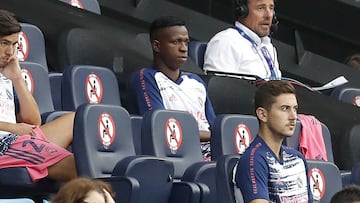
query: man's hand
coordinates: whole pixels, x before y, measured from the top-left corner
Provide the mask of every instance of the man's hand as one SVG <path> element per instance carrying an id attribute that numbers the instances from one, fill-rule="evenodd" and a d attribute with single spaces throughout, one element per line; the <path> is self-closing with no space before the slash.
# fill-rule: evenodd
<path id="1" fill-rule="evenodd" d="M 28 135 L 35 136 L 36 134 L 34 130 L 37 126 L 36 125 L 32 125 L 24 123 L 15 123 L 17 124 L 13 124 L 12 128 L 11 126 L 10 132 L 21 136 L 24 135 Z"/>
<path id="2" fill-rule="evenodd" d="M 14 80 L 20 79 L 22 78 L 21 73 L 21 69 L 19 63 L 19 62 L 16 55 L 14 53 L 14 55 L 10 57 L 8 63 L 0 70 L 3 75 L 7 78 L 13 81 Z"/>

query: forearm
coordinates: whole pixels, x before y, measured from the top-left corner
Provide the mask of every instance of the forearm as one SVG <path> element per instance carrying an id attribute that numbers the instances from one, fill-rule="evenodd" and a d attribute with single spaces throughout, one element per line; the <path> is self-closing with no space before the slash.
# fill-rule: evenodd
<path id="1" fill-rule="evenodd" d="M 17 121 L 35 125 L 40 125 L 41 123 L 41 119 L 40 114 L 37 103 L 36 102 L 34 98 L 31 94 L 26 86 L 25 82 L 22 78 L 18 78 L 13 80 L 12 80 L 19 102 L 20 108 L 19 112 L 17 115 Z"/>
<path id="2" fill-rule="evenodd" d="M 0 129 L 1 131 L 5 131 L 11 133 L 13 133 L 14 129 L 14 124 L 6 122 L 0 121 Z"/>

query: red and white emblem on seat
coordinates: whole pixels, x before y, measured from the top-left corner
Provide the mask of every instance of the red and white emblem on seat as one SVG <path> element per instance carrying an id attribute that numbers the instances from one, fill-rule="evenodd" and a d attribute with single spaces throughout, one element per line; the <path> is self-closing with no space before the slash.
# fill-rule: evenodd
<path id="1" fill-rule="evenodd" d="M 325 193 L 326 187 L 326 181 L 323 173 L 320 169 L 316 168 L 312 168 L 310 171 L 309 175 L 310 177 L 310 188 L 313 195 L 313 199 L 317 201 L 321 200 Z"/>
<path id="2" fill-rule="evenodd" d="M 107 149 L 108 149 L 113 142 L 116 136 L 116 128 L 115 123 L 111 115 L 105 112 L 99 116 L 98 123 L 98 134 L 100 141 L 106 150 Z"/>
<path id="3" fill-rule="evenodd" d="M 252 140 L 252 135 L 250 130 L 246 124 L 241 123 L 235 128 L 234 137 L 234 142 L 236 149 L 237 153 L 242 154 L 244 153 L 246 148 L 247 148 Z"/>
<path id="4" fill-rule="evenodd" d="M 18 42 L 17 53 L 17 57 L 19 60 L 20 61 L 26 61 L 29 54 L 30 48 L 29 44 L 29 40 L 27 36 L 24 32 L 20 32 L 19 35 Z"/>
<path id="5" fill-rule="evenodd" d="M 181 147 L 183 136 L 182 132 L 182 128 L 179 122 L 179 121 L 174 118 L 170 118 L 166 121 L 165 128 L 165 137 L 168 148 L 170 149 L 173 154 L 175 154 L 177 150 Z"/>
<path id="6" fill-rule="evenodd" d="M 88 75 L 86 79 L 86 85 L 85 83 L 86 89 L 86 91 L 87 99 L 89 103 L 101 103 L 103 96 L 103 87 L 101 79 L 96 74 L 92 73 Z"/>
<path id="7" fill-rule="evenodd" d="M 31 94 L 33 94 L 34 90 L 35 86 L 34 88 L 34 84 L 33 77 L 30 71 L 24 68 L 21 69 L 21 74 L 25 81 L 27 87 Z"/>
<path id="8" fill-rule="evenodd" d="M 75 7 L 83 9 L 84 7 L 82 3 L 78 0 L 72 0 L 68 3 L 71 5 Z"/>

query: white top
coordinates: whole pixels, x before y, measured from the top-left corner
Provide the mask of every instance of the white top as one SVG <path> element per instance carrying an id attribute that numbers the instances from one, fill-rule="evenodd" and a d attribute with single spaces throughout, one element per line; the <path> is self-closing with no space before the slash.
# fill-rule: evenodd
<path id="1" fill-rule="evenodd" d="M 12 82 L 0 73 L 0 121 L 12 123 L 16 123 L 15 110 L 14 98 Z M 0 131 L 0 138 L 1 138 L 5 135 L 10 133 L 8 132 Z"/>
<path id="2" fill-rule="evenodd" d="M 221 72 L 254 75 L 264 79 L 269 79 L 271 75 L 269 66 L 260 49 L 264 46 L 268 49 L 274 68 L 277 78 L 281 78 L 281 73 L 278 62 L 276 48 L 273 46 L 269 37 L 265 37 L 261 38 L 255 33 L 239 22 L 235 22 L 235 26 L 241 29 L 246 34 L 256 43 L 256 49 L 251 42 L 240 34 L 238 30 L 234 28 L 229 28 L 218 33 L 211 39 L 207 45 L 207 47 L 204 58 L 204 71 L 216 71 Z"/>

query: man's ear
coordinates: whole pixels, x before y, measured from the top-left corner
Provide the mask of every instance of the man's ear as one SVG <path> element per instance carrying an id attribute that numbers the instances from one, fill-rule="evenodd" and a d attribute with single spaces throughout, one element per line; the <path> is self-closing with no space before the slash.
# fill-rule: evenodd
<path id="1" fill-rule="evenodd" d="M 266 109 L 262 107 L 258 107 L 256 110 L 256 114 L 259 120 L 263 122 L 267 122 L 267 111 Z"/>
<path id="2" fill-rule="evenodd" d="M 160 42 L 157 40 L 152 40 L 152 43 L 151 43 L 153 51 L 157 53 L 160 52 Z"/>

